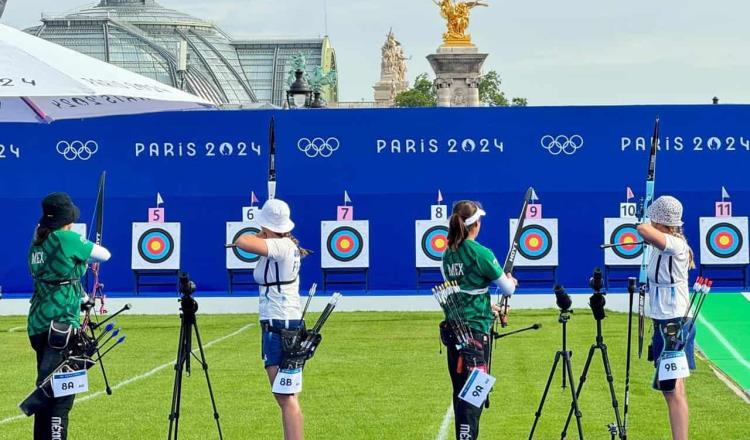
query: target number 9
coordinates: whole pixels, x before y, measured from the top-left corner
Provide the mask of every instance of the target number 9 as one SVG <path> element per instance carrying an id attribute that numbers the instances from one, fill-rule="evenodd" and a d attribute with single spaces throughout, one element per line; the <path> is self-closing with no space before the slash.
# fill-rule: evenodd
<path id="1" fill-rule="evenodd" d="M 635 203 L 620 203 L 620 218 L 635 218 L 637 215 L 637 208 Z"/>
<path id="2" fill-rule="evenodd" d="M 431 205 L 431 220 L 438 220 L 443 221 L 447 219 L 448 215 L 447 209 L 447 205 Z"/>
<path id="3" fill-rule="evenodd" d="M 715 202 L 715 217 L 732 217 L 732 203 L 723 201 L 721 202 Z"/>
<path id="4" fill-rule="evenodd" d="M 148 213 L 148 223 L 164 223 L 165 215 L 164 208 L 149 208 Z"/>
<path id="5" fill-rule="evenodd" d="M 349 221 L 353 220 L 353 213 L 354 209 L 353 206 L 337 206 L 337 221 Z"/>
<path id="6" fill-rule="evenodd" d="M 242 213 L 243 222 L 254 222 L 258 213 L 258 207 L 252 206 L 250 207 L 243 207 L 243 215 Z"/>
<path id="7" fill-rule="evenodd" d="M 542 217 L 542 205 L 540 204 L 531 204 L 527 206 L 526 215 L 526 219 L 541 219 Z"/>

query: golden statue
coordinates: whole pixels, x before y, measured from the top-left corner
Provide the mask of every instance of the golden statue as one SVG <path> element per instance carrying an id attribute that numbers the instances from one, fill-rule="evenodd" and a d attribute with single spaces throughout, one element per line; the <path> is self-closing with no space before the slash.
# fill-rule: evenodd
<path id="1" fill-rule="evenodd" d="M 447 20 L 447 31 L 443 35 L 443 41 L 446 46 L 472 46 L 470 35 L 466 33 L 469 23 L 470 10 L 477 6 L 490 6 L 482 0 L 466 0 L 462 1 L 452 0 L 432 0 L 436 5 L 440 7 L 441 12 L 441 16 Z"/>

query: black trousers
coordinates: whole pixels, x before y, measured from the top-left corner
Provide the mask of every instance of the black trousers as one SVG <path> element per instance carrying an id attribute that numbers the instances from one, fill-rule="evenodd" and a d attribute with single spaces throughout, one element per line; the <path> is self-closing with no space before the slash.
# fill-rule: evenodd
<path id="1" fill-rule="evenodd" d="M 473 440 L 478 438 L 479 434 L 479 426 L 480 418 L 484 405 L 478 408 L 463 400 L 457 396 L 465 384 L 470 372 L 463 361 L 459 362 L 461 355 L 453 343 L 447 346 L 447 358 L 448 368 L 452 384 L 452 391 L 455 425 L 455 434 L 457 440 Z M 475 333 L 474 338 L 482 342 L 484 354 L 485 365 L 489 358 L 489 336 L 479 333 Z"/>
<path id="2" fill-rule="evenodd" d="M 34 415 L 34 440 L 66 440 L 68 432 L 68 415 L 73 405 L 75 395 L 58 398 L 51 398 L 48 406 Z M 37 386 L 43 382 L 63 360 L 62 350 L 51 348 L 48 344 L 48 337 L 47 333 L 30 336 L 31 347 L 36 351 L 37 367 L 37 377 L 36 382 Z"/>

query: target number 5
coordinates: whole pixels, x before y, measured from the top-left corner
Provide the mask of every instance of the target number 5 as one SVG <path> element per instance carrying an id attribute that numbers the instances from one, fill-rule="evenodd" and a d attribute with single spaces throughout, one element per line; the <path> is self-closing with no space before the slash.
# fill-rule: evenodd
<path id="1" fill-rule="evenodd" d="M 354 209 L 353 206 L 337 206 L 337 221 L 349 221 L 353 220 L 353 213 Z"/>
<path id="2" fill-rule="evenodd" d="M 531 204 L 527 206 L 526 215 L 526 219 L 541 219 L 542 217 L 542 205 L 540 204 Z"/>
<path id="3" fill-rule="evenodd" d="M 721 202 L 715 202 L 715 217 L 732 217 L 732 203 L 723 201 Z"/>
<path id="4" fill-rule="evenodd" d="M 149 208 L 148 215 L 148 223 L 164 223 L 165 219 L 165 213 L 164 208 Z"/>
<path id="5" fill-rule="evenodd" d="M 447 205 L 431 205 L 431 220 L 438 220 L 443 221 L 448 218 Z"/>

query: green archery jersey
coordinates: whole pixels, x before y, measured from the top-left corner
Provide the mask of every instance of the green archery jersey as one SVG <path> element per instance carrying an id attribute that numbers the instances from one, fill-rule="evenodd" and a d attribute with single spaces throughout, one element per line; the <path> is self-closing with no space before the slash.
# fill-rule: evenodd
<path id="1" fill-rule="evenodd" d="M 465 240 L 456 250 L 448 249 L 444 253 L 442 262 L 443 273 L 448 281 L 458 281 L 461 290 L 459 297 L 464 319 L 472 329 L 488 334 L 492 323 L 493 317 L 491 309 L 491 297 L 488 286 L 502 275 L 503 271 L 492 251 L 473 240 Z"/>
<path id="2" fill-rule="evenodd" d="M 76 328 L 80 327 L 80 305 L 83 292 L 80 279 L 86 272 L 87 262 L 95 245 L 74 231 L 58 230 L 51 233 L 41 245 L 31 247 L 29 251 L 29 265 L 31 274 L 34 280 L 34 289 L 28 319 L 28 334 L 33 335 L 47 332 L 52 320 L 71 324 Z M 71 283 L 59 285 L 66 281 Z"/>

